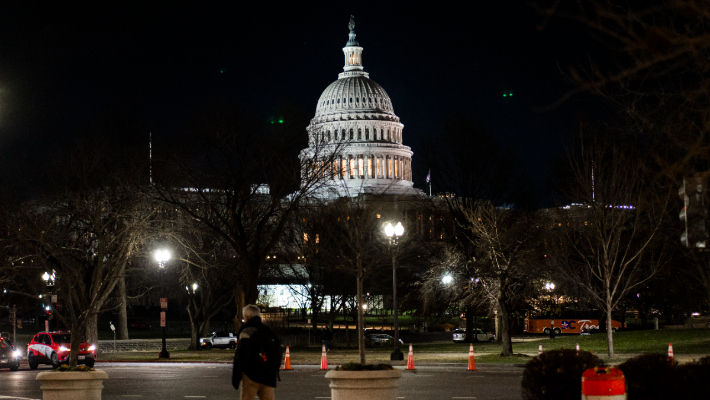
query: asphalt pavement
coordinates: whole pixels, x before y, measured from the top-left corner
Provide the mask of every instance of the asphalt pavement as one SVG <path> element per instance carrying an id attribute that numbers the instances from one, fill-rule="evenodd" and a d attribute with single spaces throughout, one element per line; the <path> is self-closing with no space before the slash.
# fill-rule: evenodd
<path id="1" fill-rule="evenodd" d="M 239 400 L 239 393 L 231 385 L 232 364 L 220 363 L 97 363 L 96 368 L 107 372 L 110 378 L 104 382 L 103 400 L 145 399 L 150 400 L 201 399 Z M 516 400 L 521 399 L 520 389 L 523 367 L 482 365 L 475 371 L 466 371 L 466 365 L 456 365 L 422 366 L 413 371 L 403 371 L 398 392 L 398 399 L 438 400 L 442 399 L 463 400 L 475 399 Z M 293 370 L 281 372 L 281 379 L 276 390 L 276 398 L 283 400 L 303 400 L 330 399 L 329 381 L 325 377 L 325 371 L 321 371 L 318 366 L 297 366 Z M 33 400 L 42 398 L 39 382 L 35 379 L 39 372 L 49 370 L 49 366 L 42 366 L 37 370 L 31 370 L 24 361 L 19 371 L 0 370 L 0 399 Z"/>

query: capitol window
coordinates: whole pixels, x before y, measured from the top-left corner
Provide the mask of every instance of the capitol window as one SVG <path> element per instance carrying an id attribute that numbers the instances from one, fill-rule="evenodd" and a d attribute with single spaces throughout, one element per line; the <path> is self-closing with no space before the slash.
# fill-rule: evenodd
<path id="1" fill-rule="evenodd" d="M 365 131 L 365 140 L 369 140 L 369 128 L 366 128 Z"/>
<path id="2" fill-rule="evenodd" d="M 357 167 L 356 165 L 356 161 L 351 155 L 349 159 L 350 163 L 350 178 L 353 179 L 355 178 L 356 174 Z"/>
<path id="3" fill-rule="evenodd" d="M 368 177 L 373 177 L 372 159 L 369 155 L 367 161 L 367 173 Z"/>
<path id="4" fill-rule="evenodd" d="M 358 140 L 361 140 L 362 138 L 362 131 L 359 127 L 358 129 Z"/>
<path id="5" fill-rule="evenodd" d="M 361 156 L 357 158 L 358 166 L 358 173 L 360 177 L 360 178 L 364 178 L 364 161 Z"/>
<path id="6" fill-rule="evenodd" d="M 347 174 L 347 161 L 346 159 L 342 159 L 342 163 L 341 178 L 345 178 Z"/>

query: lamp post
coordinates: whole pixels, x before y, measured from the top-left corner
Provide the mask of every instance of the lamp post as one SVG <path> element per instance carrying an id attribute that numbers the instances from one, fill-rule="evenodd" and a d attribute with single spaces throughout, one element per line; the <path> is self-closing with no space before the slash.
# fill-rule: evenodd
<path id="1" fill-rule="evenodd" d="M 49 305 L 44 309 L 48 312 L 52 310 L 52 303 L 56 303 L 55 297 L 52 293 L 52 289 L 55 285 L 56 275 L 54 269 L 51 275 L 47 272 L 42 275 L 42 279 L 45 281 L 46 285 L 49 290 Z M 50 323 L 48 318 L 46 330 L 50 332 Z M 59 327 L 57 322 L 57 331 Z"/>
<path id="2" fill-rule="evenodd" d="M 396 266 L 396 253 L 395 248 L 398 244 L 399 237 L 403 235 L 404 229 L 400 221 L 394 226 L 388 222 L 384 229 L 385 234 L 390 240 L 390 251 L 392 259 L 393 279 L 393 308 L 394 330 L 394 349 L 391 355 L 391 360 L 403 360 L 403 354 L 399 348 L 399 333 L 398 314 L 397 291 Z"/>
<path id="3" fill-rule="evenodd" d="M 550 339 L 555 339 L 555 330 L 554 325 L 555 315 L 556 314 L 552 313 L 551 316 Z M 550 293 L 550 297 L 552 297 L 551 293 L 554 289 L 555 287 L 554 283 L 549 282 L 545 284 L 545 289 Z"/>
<path id="4" fill-rule="evenodd" d="M 165 264 L 170 258 L 170 252 L 165 249 L 155 251 L 155 258 L 159 265 L 161 276 L 161 294 L 160 303 L 161 307 L 160 316 L 160 323 L 162 331 L 162 349 L 159 354 L 159 358 L 171 358 L 166 348 L 166 322 L 167 298 L 164 297 L 165 288 L 164 287 Z"/>

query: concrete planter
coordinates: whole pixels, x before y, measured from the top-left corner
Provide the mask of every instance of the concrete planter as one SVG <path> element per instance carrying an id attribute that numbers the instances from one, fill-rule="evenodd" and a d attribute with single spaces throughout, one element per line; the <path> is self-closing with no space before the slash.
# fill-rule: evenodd
<path id="1" fill-rule="evenodd" d="M 384 370 L 380 371 L 330 371 L 326 373 L 325 377 L 330 379 L 331 397 L 332 400 L 396 400 L 397 396 L 398 381 L 402 374 L 400 370 Z"/>
<path id="2" fill-rule="evenodd" d="M 59 372 L 51 371 L 39 373 L 36 378 L 42 383 L 40 387 L 43 392 L 43 400 L 74 400 L 78 399 L 87 400 L 101 400 L 102 396 L 103 380 L 108 379 L 107 373 L 99 370 L 93 371 L 71 371 Z"/>

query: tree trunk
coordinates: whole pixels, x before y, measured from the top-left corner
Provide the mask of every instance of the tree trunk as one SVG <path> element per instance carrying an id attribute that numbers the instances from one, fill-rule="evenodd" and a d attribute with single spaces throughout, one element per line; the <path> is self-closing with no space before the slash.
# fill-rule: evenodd
<path id="1" fill-rule="evenodd" d="M 466 328 L 466 342 L 471 343 L 476 341 L 476 337 L 474 333 L 473 314 L 471 307 L 467 307 L 465 311 L 466 325 L 465 330 Z"/>
<path id="2" fill-rule="evenodd" d="M 86 342 L 90 343 L 94 345 L 98 346 L 98 307 L 89 310 L 87 317 L 85 331 L 86 338 Z"/>
<path id="3" fill-rule="evenodd" d="M 608 355 L 610 358 L 614 356 L 614 350 L 612 320 L 612 301 L 609 289 L 608 283 L 607 282 L 606 295 L 606 323 L 607 335 Z"/>
<path id="4" fill-rule="evenodd" d="M 119 279 L 118 284 L 118 293 L 120 305 L 119 304 L 118 337 L 119 340 L 125 340 L 129 339 L 129 336 L 127 322 L 127 297 L 126 288 L 125 275 Z"/>
<path id="5" fill-rule="evenodd" d="M 499 327 L 500 325 L 501 338 L 502 350 L 500 354 L 502 356 L 512 356 L 513 352 L 512 347 L 512 339 L 510 333 L 510 328 L 509 317 L 507 309 L 499 297 L 498 302 L 498 310 L 499 308 L 498 316 L 500 319 Z"/>

